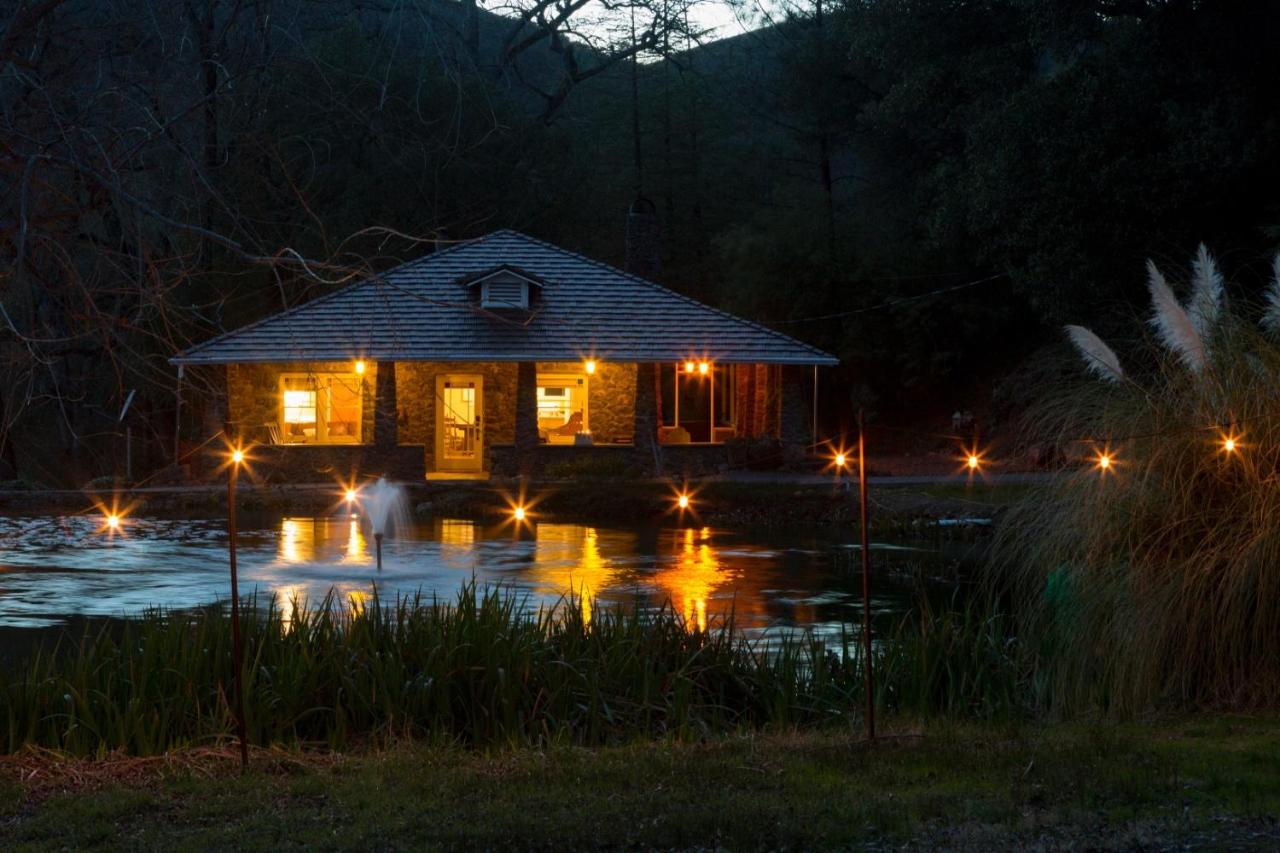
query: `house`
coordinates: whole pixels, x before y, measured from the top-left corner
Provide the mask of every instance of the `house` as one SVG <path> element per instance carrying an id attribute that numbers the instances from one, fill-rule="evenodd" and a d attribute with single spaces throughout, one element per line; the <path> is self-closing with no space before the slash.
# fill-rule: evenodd
<path id="1" fill-rule="evenodd" d="M 782 334 L 698 302 L 639 277 L 516 232 L 504 230 L 442 250 L 196 346 L 172 359 L 184 368 L 225 366 L 229 436 L 254 444 L 259 463 L 282 479 L 302 481 L 355 471 L 413 479 L 537 471 L 556 460 L 585 457 L 624 458 L 647 470 L 700 471 L 722 468 L 736 439 L 772 440 L 794 451 L 812 445 L 816 367 L 837 364 L 835 357 Z"/>

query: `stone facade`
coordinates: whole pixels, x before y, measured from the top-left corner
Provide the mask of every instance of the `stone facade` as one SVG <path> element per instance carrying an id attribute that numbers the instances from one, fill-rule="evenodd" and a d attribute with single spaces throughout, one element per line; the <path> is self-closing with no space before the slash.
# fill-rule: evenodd
<path id="1" fill-rule="evenodd" d="M 257 444 L 270 444 L 271 440 L 268 424 L 279 424 L 281 416 L 280 378 L 282 374 L 299 373 L 352 373 L 354 369 L 352 362 L 321 362 L 317 363 L 233 364 L 227 366 L 228 405 L 227 410 L 227 433 L 233 438 Z M 369 363 L 362 378 L 362 411 L 361 442 L 372 443 L 374 426 L 374 393 L 376 382 L 376 365 Z"/>
<path id="2" fill-rule="evenodd" d="M 483 433 L 488 456 L 485 468 L 501 473 L 515 461 L 517 363 L 460 363 L 402 362 L 394 364 L 396 448 L 382 448 L 389 453 L 381 463 L 377 454 L 363 452 L 374 444 L 378 365 L 368 361 L 362 380 L 362 431 L 359 445 L 292 445 L 275 447 L 270 455 L 289 476 L 325 476 L 352 465 L 407 472 L 435 470 L 436 382 L 440 374 L 471 374 L 483 378 Z M 734 389 L 739 438 L 774 436 L 801 448 L 809 442 L 811 411 L 805 368 L 758 365 L 740 365 Z M 271 445 L 270 425 L 280 421 L 280 376 L 284 373 L 353 372 L 351 362 L 228 365 L 228 434 L 256 444 Z M 600 362 L 588 380 L 588 427 L 597 446 L 633 445 L 635 439 L 637 399 L 648 400 L 650 408 L 656 407 L 653 365 Z M 664 469 L 687 474 L 715 471 L 726 463 L 725 454 L 694 446 L 677 449 L 663 445 Z M 583 373 L 582 363 L 538 363 L 537 373 Z M 635 468 L 650 471 L 656 462 L 652 446 L 633 449 Z M 543 453 L 537 455 L 557 459 L 582 448 L 559 448 Z M 637 395 L 638 377 L 647 377 L 646 394 Z M 420 454 L 421 465 L 408 465 L 411 454 Z"/>

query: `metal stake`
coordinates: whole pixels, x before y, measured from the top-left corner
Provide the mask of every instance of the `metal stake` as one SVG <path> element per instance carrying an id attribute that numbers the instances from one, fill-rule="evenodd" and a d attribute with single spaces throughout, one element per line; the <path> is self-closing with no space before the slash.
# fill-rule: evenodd
<path id="1" fill-rule="evenodd" d="M 862 570 L 864 663 L 866 706 L 866 729 L 868 740 L 875 740 L 874 682 L 872 668 L 872 653 L 870 591 L 870 564 L 867 489 L 867 479 L 865 463 L 865 442 L 863 412 L 859 408 L 858 415 L 858 454 L 860 517 Z"/>
<path id="2" fill-rule="evenodd" d="M 236 488 L 239 464 L 233 460 L 228 469 L 228 512 L 229 558 L 231 589 L 231 606 L 234 666 L 235 708 L 242 770 L 247 767 L 248 758 L 246 721 L 244 709 L 243 670 L 243 655 L 241 639 L 237 567 Z"/>

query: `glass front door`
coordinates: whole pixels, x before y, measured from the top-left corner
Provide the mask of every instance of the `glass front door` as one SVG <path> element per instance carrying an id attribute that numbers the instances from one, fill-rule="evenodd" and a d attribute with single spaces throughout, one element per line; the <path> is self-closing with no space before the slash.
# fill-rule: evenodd
<path id="1" fill-rule="evenodd" d="M 436 377 L 436 468 L 445 471 L 481 471 L 483 466 L 483 379 L 479 375 L 445 374 Z"/>

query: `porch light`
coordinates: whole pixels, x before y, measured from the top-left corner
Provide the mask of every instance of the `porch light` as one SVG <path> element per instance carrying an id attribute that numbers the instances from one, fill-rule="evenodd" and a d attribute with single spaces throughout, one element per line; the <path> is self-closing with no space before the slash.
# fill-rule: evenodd
<path id="1" fill-rule="evenodd" d="M 357 375 L 364 375 L 366 367 L 364 360 L 356 360 L 354 364 L 354 370 Z"/>
<path id="2" fill-rule="evenodd" d="M 596 361 L 589 358 L 585 363 L 584 367 L 585 371 L 588 375 L 593 375 L 596 371 Z"/>

